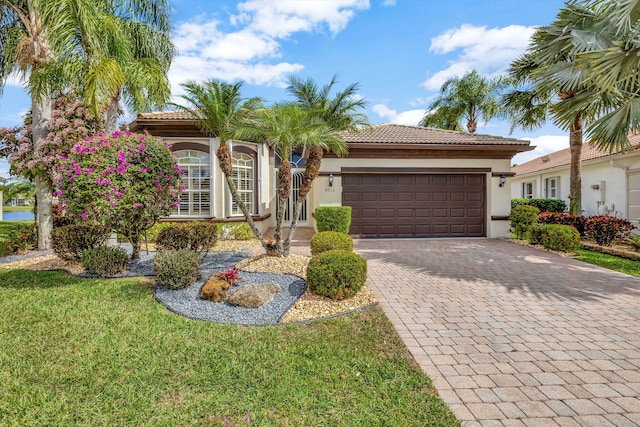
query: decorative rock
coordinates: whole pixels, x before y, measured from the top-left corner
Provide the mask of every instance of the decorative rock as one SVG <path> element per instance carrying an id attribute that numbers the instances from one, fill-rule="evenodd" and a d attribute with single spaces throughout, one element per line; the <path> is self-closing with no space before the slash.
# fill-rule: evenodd
<path id="1" fill-rule="evenodd" d="M 216 272 L 207 278 L 200 291 L 200 297 L 204 299 L 209 300 L 213 302 L 222 302 L 227 300 L 227 295 L 226 291 L 230 288 L 230 284 L 227 282 L 216 277 Z"/>
<path id="2" fill-rule="evenodd" d="M 282 291 L 282 287 L 280 285 L 271 283 L 266 283 L 264 284 L 260 284 L 246 285 L 228 297 L 228 301 L 231 305 L 247 308 L 258 308 L 269 302 L 274 298 L 276 294 Z"/>

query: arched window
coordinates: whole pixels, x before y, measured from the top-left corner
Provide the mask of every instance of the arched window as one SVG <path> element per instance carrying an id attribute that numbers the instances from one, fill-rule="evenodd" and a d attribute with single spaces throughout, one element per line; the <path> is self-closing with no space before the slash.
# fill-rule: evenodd
<path id="1" fill-rule="evenodd" d="M 182 185 L 184 189 L 180 197 L 180 204 L 173 214 L 179 216 L 191 216 L 206 217 L 211 216 L 211 174 L 209 153 L 195 150 L 179 150 L 174 153 L 178 159 L 178 165 L 184 172 L 182 179 Z"/>
<path id="2" fill-rule="evenodd" d="M 256 165 L 256 152 L 245 147 L 233 147 L 232 159 L 233 171 L 233 179 L 241 199 L 246 205 L 248 210 L 253 214 L 257 214 L 257 205 L 256 200 L 257 194 L 256 190 L 257 184 L 256 174 L 257 170 Z M 236 203 L 232 199 L 231 204 L 231 215 L 242 215 L 242 212 Z"/>

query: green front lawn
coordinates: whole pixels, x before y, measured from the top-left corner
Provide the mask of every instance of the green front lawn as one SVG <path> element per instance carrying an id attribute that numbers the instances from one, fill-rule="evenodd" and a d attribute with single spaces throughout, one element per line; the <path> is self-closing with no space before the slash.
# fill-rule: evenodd
<path id="1" fill-rule="evenodd" d="M 18 211 L 33 211 L 33 206 L 2 206 L 2 208 L 3 212 Z"/>
<path id="2" fill-rule="evenodd" d="M 575 259 L 600 266 L 605 268 L 640 277 L 640 262 L 620 257 L 599 252 L 582 249 L 577 249 L 575 252 L 581 255 Z"/>
<path id="3" fill-rule="evenodd" d="M 155 301 L 151 287 L 141 279 L 98 280 L 69 277 L 60 272 L 0 270 L 0 411 L 3 425 L 88 425 L 303 426 L 454 426 L 460 424 L 435 393 L 431 382 L 407 355 L 407 350 L 380 309 L 376 307 L 329 320 L 277 327 L 247 327 L 192 321 L 172 313 Z"/>

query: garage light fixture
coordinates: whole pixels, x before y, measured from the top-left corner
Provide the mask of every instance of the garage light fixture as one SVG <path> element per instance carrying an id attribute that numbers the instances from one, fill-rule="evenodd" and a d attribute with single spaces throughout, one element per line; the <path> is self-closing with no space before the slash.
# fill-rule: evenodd
<path id="1" fill-rule="evenodd" d="M 330 187 L 334 186 L 333 185 L 334 180 L 334 176 L 331 172 L 328 177 L 329 188 Z"/>
<path id="2" fill-rule="evenodd" d="M 506 176 L 504 175 L 502 175 L 500 176 L 499 187 L 504 187 L 504 186 L 506 182 Z"/>

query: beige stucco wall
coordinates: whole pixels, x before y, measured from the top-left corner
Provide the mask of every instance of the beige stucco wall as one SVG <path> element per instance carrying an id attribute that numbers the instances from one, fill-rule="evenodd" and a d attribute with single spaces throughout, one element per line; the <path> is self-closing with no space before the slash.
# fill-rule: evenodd
<path id="1" fill-rule="evenodd" d="M 582 178 L 582 208 L 585 215 L 607 214 L 626 218 L 635 222 L 637 218 L 628 211 L 628 187 L 629 177 L 640 172 L 640 152 L 631 154 L 614 156 L 583 162 L 581 174 Z M 532 174 L 517 176 L 511 179 L 511 196 L 515 198 L 522 198 L 522 182 L 534 182 L 534 198 L 544 198 L 544 185 L 545 179 L 560 176 L 560 199 L 564 200 L 569 207 L 569 192 L 570 176 L 569 165 Z M 591 187 L 598 185 L 598 189 Z"/>
<path id="2" fill-rule="evenodd" d="M 333 186 L 329 187 L 328 173 L 339 174 L 342 167 L 373 168 L 404 168 L 408 170 L 412 168 L 487 168 L 491 171 L 486 173 L 487 191 L 487 210 L 486 214 L 487 222 L 487 237 L 494 238 L 510 237 L 509 222 L 502 220 L 491 220 L 491 216 L 505 216 L 509 214 L 510 204 L 510 198 L 509 183 L 505 187 L 499 188 L 499 177 L 492 177 L 492 172 L 502 173 L 510 171 L 510 159 L 366 159 L 345 157 L 347 158 L 327 158 L 323 159 L 320 172 L 324 174 L 316 179 L 309 202 L 310 213 L 318 206 L 332 205 L 337 206 L 341 205 L 342 182 L 340 175 L 335 175 Z M 310 225 L 315 227 L 315 221 L 311 218 Z"/>

